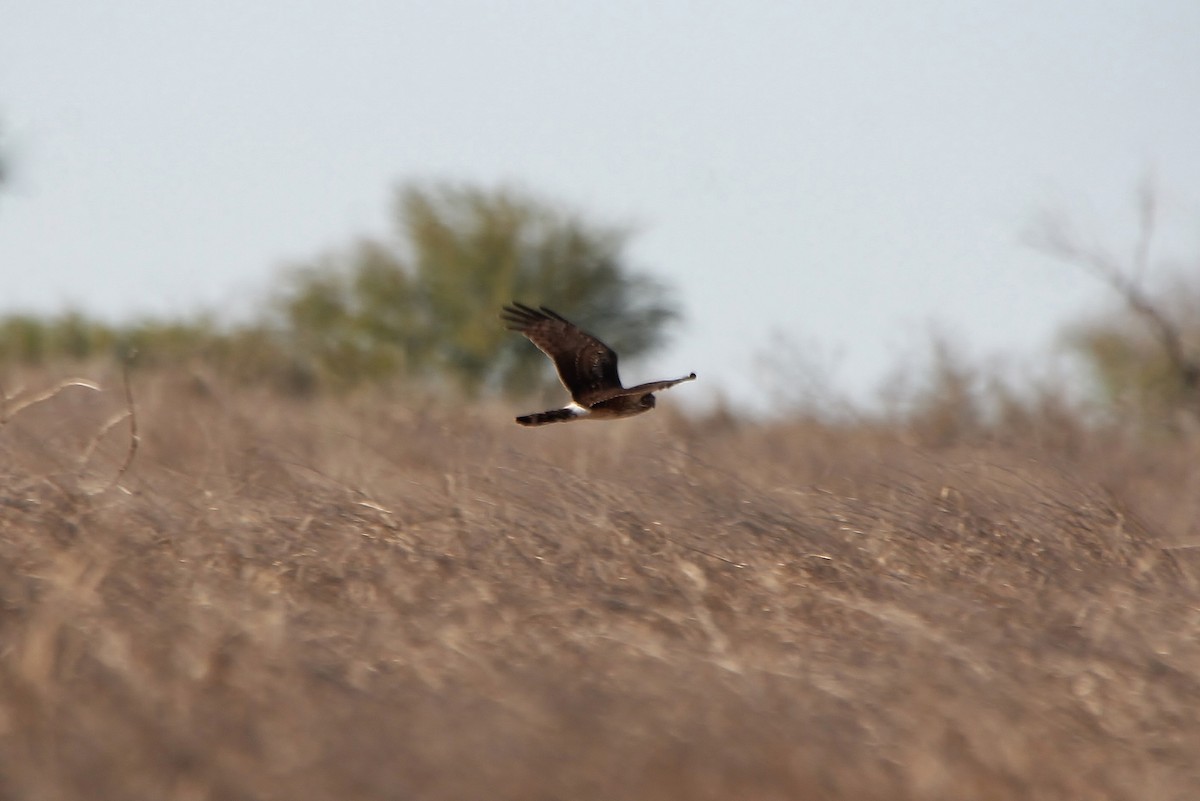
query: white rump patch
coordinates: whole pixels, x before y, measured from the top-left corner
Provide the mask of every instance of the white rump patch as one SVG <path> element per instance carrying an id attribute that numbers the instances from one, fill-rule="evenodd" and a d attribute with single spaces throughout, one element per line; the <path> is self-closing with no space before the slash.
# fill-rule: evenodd
<path id="1" fill-rule="evenodd" d="M 565 410 L 571 412 L 574 417 L 581 417 L 588 416 L 591 412 L 586 408 L 574 402 L 570 402 L 564 409 Z"/>

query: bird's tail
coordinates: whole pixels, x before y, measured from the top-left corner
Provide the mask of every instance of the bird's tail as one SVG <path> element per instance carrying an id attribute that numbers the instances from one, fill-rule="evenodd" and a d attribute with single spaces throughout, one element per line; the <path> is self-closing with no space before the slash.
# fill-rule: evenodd
<path id="1" fill-rule="evenodd" d="M 571 408 L 561 408 L 517 417 L 516 422 L 524 426 L 538 426 L 552 423 L 569 421 L 579 417 L 581 413 Z"/>

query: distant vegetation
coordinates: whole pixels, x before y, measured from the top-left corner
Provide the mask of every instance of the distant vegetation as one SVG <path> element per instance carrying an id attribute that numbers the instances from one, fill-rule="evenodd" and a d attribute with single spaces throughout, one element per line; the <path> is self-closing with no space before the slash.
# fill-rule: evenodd
<path id="1" fill-rule="evenodd" d="M 1067 327 L 1064 342 L 1081 358 L 1092 378 L 1096 398 L 1111 415 L 1154 428 L 1164 427 L 1171 429 L 1200 422 L 1200 275 L 1195 268 L 1195 255 L 1190 268 L 1166 264 L 1167 259 L 1155 258 L 1154 249 L 1160 203 L 1155 186 L 1147 179 L 1136 196 L 1137 232 L 1124 257 L 1118 249 L 1077 233 L 1062 217 L 1046 217 L 1032 233 L 1031 244 L 1060 261 L 1079 267 L 1107 286 L 1119 303 L 1117 307 Z"/>
<path id="2" fill-rule="evenodd" d="M 466 395 L 534 386 L 547 379 L 543 356 L 504 330 L 497 317 L 500 307 L 511 300 L 548 304 L 586 327 L 597 327 L 625 357 L 635 357 L 659 344 L 678 311 L 668 287 L 631 266 L 625 252 L 630 233 L 626 229 L 592 223 L 545 200 L 511 190 L 440 184 L 404 187 L 397 193 L 394 236 L 384 240 L 365 239 L 339 252 L 292 266 L 265 296 L 261 317 L 233 327 L 210 317 L 108 324 L 74 311 L 50 317 L 13 315 L 0 319 L 0 364 L 42 365 L 51 362 L 135 357 L 139 366 L 194 362 L 238 380 L 266 380 L 287 392 L 349 388 L 401 378 L 423 384 L 451 382 Z"/>
<path id="3" fill-rule="evenodd" d="M 14 314 L 0 319 L 0 365 L 34 367 L 118 361 L 143 369 L 188 365 L 209 370 L 236 382 L 266 383 L 284 392 L 306 394 L 317 388 L 312 370 L 293 355 L 285 337 L 261 324 L 232 327 L 221 325 L 208 315 L 176 320 L 142 320 L 120 324 L 101 322 L 75 310 L 52 316 Z"/>
<path id="4" fill-rule="evenodd" d="M 391 236 L 366 239 L 286 268 L 275 285 L 264 289 L 260 317 L 235 326 L 210 316 L 106 324 L 75 310 L 48 317 L 15 314 L 0 318 L 0 367 L 129 360 L 139 369 L 181 364 L 239 383 L 266 384 L 286 394 L 343 391 L 383 383 L 456 390 L 467 398 L 526 390 L 554 382 L 542 356 L 499 324 L 497 310 L 509 300 L 544 303 L 602 334 L 627 358 L 657 347 L 679 312 L 670 289 L 633 266 L 626 255 L 630 230 L 597 224 L 530 193 L 453 184 L 419 184 L 397 189 Z M 931 441 L 942 442 L 1039 429 L 1038 437 L 1088 421 L 1131 422 L 1144 431 L 1175 432 L 1200 421 L 1200 282 L 1164 280 L 1171 275 L 1151 258 L 1156 206 L 1153 193 L 1144 189 L 1138 202 L 1139 235 L 1124 260 L 1072 233 L 1060 220 L 1044 223 L 1030 239 L 1037 250 L 1084 269 L 1111 288 L 1119 306 L 1066 327 L 1062 342 L 1080 360 L 1091 382 L 1086 395 L 1049 383 L 1036 388 L 1014 385 L 963 359 L 947 341 L 933 341 L 930 360 L 888 391 L 900 402 L 888 411 Z M 826 397 L 823 376 L 803 373 L 812 366 L 802 349 L 777 342 L 771 357 L 785 363 L 766 365 L 782 398 L 802 398 L 801 415 L 821 404 L 847 408 L 843 400 Z M 1091 411 L 1072 407 L 1083 398 Z"/>

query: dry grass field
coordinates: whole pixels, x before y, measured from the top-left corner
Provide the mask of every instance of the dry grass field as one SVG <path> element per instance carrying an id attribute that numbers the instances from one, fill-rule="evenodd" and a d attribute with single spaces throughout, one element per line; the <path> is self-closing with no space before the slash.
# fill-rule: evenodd
<path id="1" fill-rule="evenodd" d="M 687 419 L 664 409 L 629 421 L 520 429 L 510 419 L 526 406 L 444 406 L 378 395 L 297 401 L 174 375 L 134 375 L 140 450 L 121 476 L 129 435 L 119 377 L 98 374 L 104 393 L 73 387 L 21 410 L 10 401 L 0 436 L 0 800 L 409 799 L 1200 799 L 1200 446 L 1195 441 L 1142 446 L 1085 436 L 1052 451 L 1029 443 L 925 445 L 896 431 Z M 4 377 L 9 396 L 27 398 L 56 381 L 47 374 Z"/>

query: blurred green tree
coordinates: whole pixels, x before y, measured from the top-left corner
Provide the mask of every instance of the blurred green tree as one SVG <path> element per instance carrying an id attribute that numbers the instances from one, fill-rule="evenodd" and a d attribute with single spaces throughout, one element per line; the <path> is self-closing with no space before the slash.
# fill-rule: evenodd
<path id="1" fill-rule="evenodd" d="M 1166 341 L 1161 330 L 1147 325 L 1144 316 L 1131 309 L 1121 309 L 1074 324 L 1065 333 L 1064 340 L 1070 349 L 1081 355 L 1096 385 L 1102 402 L 1111 409 L 1132 414 L 1148 423 L 1169 421 L 1182 412 L 1200 418 L 1200 359 L 1192 355 L 1200 352 L 1200 286 L 1181 280 L 1169 291 L 1145 299 L 1168 324 L 1170 333 Z"/>
<path id="2" fill-rule="evenodd" d="M 393 212 L 397 237 L 392 241 L 363 240 L 346 252 L 292 268 L 275 303 L 286 339 L 302 358 L 310 359 L 319 377 L 342 386 L 401 375 L 433 380 L 452 380 L 471 396 L 489 390 L 525 391 L 551 380 L 546 359 L 523 339 L 505 330 L 498 317 L 501 306 L 513 300 L 550 307 L 598 333 L 625 357 L 634 357 L 661 343 L 666 325 L 679 316 L 665 285 L 631 268 L 623 254 L 630 235 L 628 229 L 595 225 L 544 200 L 510 189 L 489 189 L 440 183 L 399 188 Z"/>

